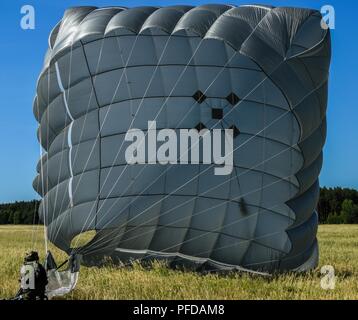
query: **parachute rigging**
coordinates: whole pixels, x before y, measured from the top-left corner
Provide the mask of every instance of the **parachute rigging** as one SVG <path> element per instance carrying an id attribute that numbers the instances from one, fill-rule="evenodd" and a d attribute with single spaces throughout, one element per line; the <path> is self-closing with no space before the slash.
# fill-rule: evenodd
<path id="1" fill-rule="evenodd" d="M 80 263 L 80 255 L 71 255 L 70 258 L 63 263 L 58 267 L 51 253 L 52 252 L 48 252 L 45 262 L 46 272 L 47 270 L 48 283 L 46 289 L 46 296 L 50 299 L 57 297 L 63 296 L 71 292 L 75 287 L 77 283 L 79 277 Z M 66 270 L 60 271 L 59 269 L 68 261 L 68 266 Z"/>

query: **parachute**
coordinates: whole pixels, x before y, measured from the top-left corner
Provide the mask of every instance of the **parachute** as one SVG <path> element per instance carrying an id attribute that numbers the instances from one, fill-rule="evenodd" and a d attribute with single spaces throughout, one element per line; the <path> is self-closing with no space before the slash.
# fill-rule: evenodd
<path id="1" fill-rule="evenodd" d="M 48 240 L 70 255 L 79 254 L 85 265 L 101 265 L 108 258 L 119 263 L 157 259 L 166 261 L 173 267 L 184 266 L 200 270 L 244 270 L 259 272 L 305 271 L 316 267 L 318 262 L 318 245 L 316 237 L 318 221 L 316 209 L 319 193 L 318 178 L 322 164 L 322 151 L 326 137 L 327 88 L 330 62 L 330 34 L 317 10 L 251 5 L 236 6 L 211 4 L 194 7 L 184 6 L 122 8 L 79 7 L 68 9 L 50 34 L 43 69 L 38 80 L 33 113 L 39 123 L 38 138 L 43 150 L 33 185 L 42 198 L 39 214 L 46 227 Z M 230 130 L 233 140 L 231 169 L 228 175 L 214 175 L 214 168 L 218 164 L 205 162 L 202 153 L 198 162 L 161 164 L 155 156 L 144 163 L 129 164 L 124 155 L 130 143 L 125 138 L 130 129 L 142 130 L 147 138 L 151 132 L 147 124 L 156 120 L 156 130 L 171 129 L 179 135 L 179 129 L 214 130 Z M 80 247 L 72 239 L 91 230 L 95 235 Z"/>

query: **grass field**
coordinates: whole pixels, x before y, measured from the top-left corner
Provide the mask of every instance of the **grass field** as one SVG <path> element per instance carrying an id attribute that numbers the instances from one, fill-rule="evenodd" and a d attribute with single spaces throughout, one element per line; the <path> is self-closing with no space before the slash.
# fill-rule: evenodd
<path id="1" fill-rule="evenodd" d="M 319 227 L 320 261 L 320 267 L 324 265 L 331 265 L 335 268 L 336 280 L 336 288 L 332 290 L 323 290 L 320 285 L 321 279 L 320 268 L 308 274 L 295 275 L 290 274 L 266 278 L 259 276 L 250 276 L 246 274 L 233 274 L 224 276 L 214 275 L 201 275 L 190 272 L 173 271 L 160 264 L 154 264 L 152 270 L 147 270 L 138 265 L 132 268 L 120 268 L 113 266 L 98 268 L 81 268 L 79 283 L 76 288 L 66 299 L 220 299 L 358 299 L 358 226 L 338 225 L 340 226 L 327 225 Z M 19 271 L 25 251 L 32 249 L 32 243 L 35 243 L 35 248 L 44 255 L 43 231 L 38 227 L 33 237 L 32 226 L 0 226 L 0 299 L 10 297 L 18 290 L 18 283 Z M 56 259 L 60 260 L 66 257 L 58 250 L 51 247 Z"/>

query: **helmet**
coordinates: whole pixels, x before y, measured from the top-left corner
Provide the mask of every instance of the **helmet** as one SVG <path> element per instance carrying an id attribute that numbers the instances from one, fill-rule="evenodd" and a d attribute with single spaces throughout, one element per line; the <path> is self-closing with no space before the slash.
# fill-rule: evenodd
<path id="1" fill-rule="evenodd" d="M 24 260 L 26 261 L 24 262 L 30 262 L 37 261 L 39 260 L 39 256 L 37 252 L 35 251 L 31 251 L 27 253 Z"/>

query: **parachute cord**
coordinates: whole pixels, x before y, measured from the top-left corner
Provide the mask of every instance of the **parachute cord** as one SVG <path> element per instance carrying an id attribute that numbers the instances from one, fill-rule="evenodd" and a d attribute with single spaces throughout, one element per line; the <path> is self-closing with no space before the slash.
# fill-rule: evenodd
<path id="1" fill-rule="evenodd" d="M 44 225 L 44 230 L 43 228 L 44 233 L 45 247 L 45 255 L 47 254 L 48 250 L 48 245 L 47 232 L 47 228 L 45 224 Z"/>
<path id="2" fill-rule="evenodd" d="M 31 241 L 31 249 L 34 249 L 34 244 L 35 226 L 36 210 L 36 200 L 35 203 L 33 214 L 32 224 Z"/>
<path id="3" fill-rule="evenodd" d="M 48 248 L 47 232 L 46 221 L 46 214 L 45 203 L 45 199 L 43 197 L 43 215 L 44 229 L 43 227 L 45 246 L 45 254 L 47 254 Z M 41 158 L 40 163 L 40 170 L 42 185 L 42 194 L 44 197 L 44 180 L 43 173 L 44 175 L 43 164 L 43 156 L 42 141 L 41 134 L 39 135 L 40 145 L 40 154 Z"/>
<path id="4" fill-rule="evenodd" d="M 35 230 L 38 228 L 36 228 L 39 222 L 38 220 L 37 225 L 35 224 L 36 220 L 36 214 L 37 216 L 39 209 L 39 205 L 38 207 L 35 199 L 34 211 L 33 213 L 32 226 L 31 245 L 31 249 L 34 249 L 35 245 Z M 37 112 L 37 116 L 39 119 L 39 112 L 38 103 L 38 99 L 36 99 L 37 109 L 36 107 Z M 37 189 L 38 189 L 40 181 L 40 179 L 38 179 L 37 182 Z M 40 160 L 42 160 L 41 150 L 40 148 Z M 40 169 L 40 174 L 42 174 L 41 170 Z M 41 148 L 41 143 L 40 146 Z"/>
<path id="5" fill-rule="evenodd" d="M 44 226 L 43 230 L 44 234 L 45 250 L 45 255 L 46 257 L 48 247 L 47 238 L 47 220 L 49 212 L 49 198 L 48 194 L 49 188 L 49 166 L 47 162 L 46 170 L 46 185 L 47 205 L 46 205 L 43 217 L 43 222 Z M 50 107 L 46 116 L 47 118 L 47 124 L 46 143 L 46 147 L 47 161 L 48 161 L 49 144 L 50 118 Z M 48 79 L 47 83 L 48 91 L 47 95 L 48 105 L 50 104 L 50 91 L 51 75 L 50 68 L 48 68 Z M 41 149 L 42 145 L 42 143 L 40 147 Z"/>
<path id="6" fill-rule="evenodd" d="M 31 242 L 31 250 L 34 250 L 37 240 L 37 236 L 38 226 L 40 222 L 40 220 L 38 219 L 36 224 L 36 216 L 38 216 L 39 208 L 39 204 L 38 206 L 36 201 L 37 200 L 35 200 L 32 223 Z M 40 181 L 39 179 L 37 182 L 37 186 L 39 185 Z M 41 158 L 41 153 L 40 156 Z"/>
<path id="7" fill-rule="evenodd" d="M 47 201 L 47 209 L 46 206 L 44 179 L 44 167 L 43 160 L 44 162 L 43 155 L 44 157 L 43 149 L 42 136 L 40 131 L 39 136 L 40 160 L 40 170 L 41 182 L 42 200 L 43 208 L 42 206 L 43 218 L 44 227 L 43 230 L 44 234 L 45 250 L 45 255 L 47 254 L 48 246 L 47 233 L 46 220 L 46 216 L 48 213 L 48 198 Z M 49 89 L 50 81 L 50 68 L 48 71 L 48 87 Z M 48 165 L 47 168 L 47 186 L 46 191 L 48 191 Z M 47 138 L 46 142 L 48 145 L 49 138 L 48 134 L 48 129 L 47 131 Z M 48 128 L 49 130 L 49 127 L 48 120 L 47 123 Z M 48 94 L 48 101 L 49 99 L 49 92 Z"/>

